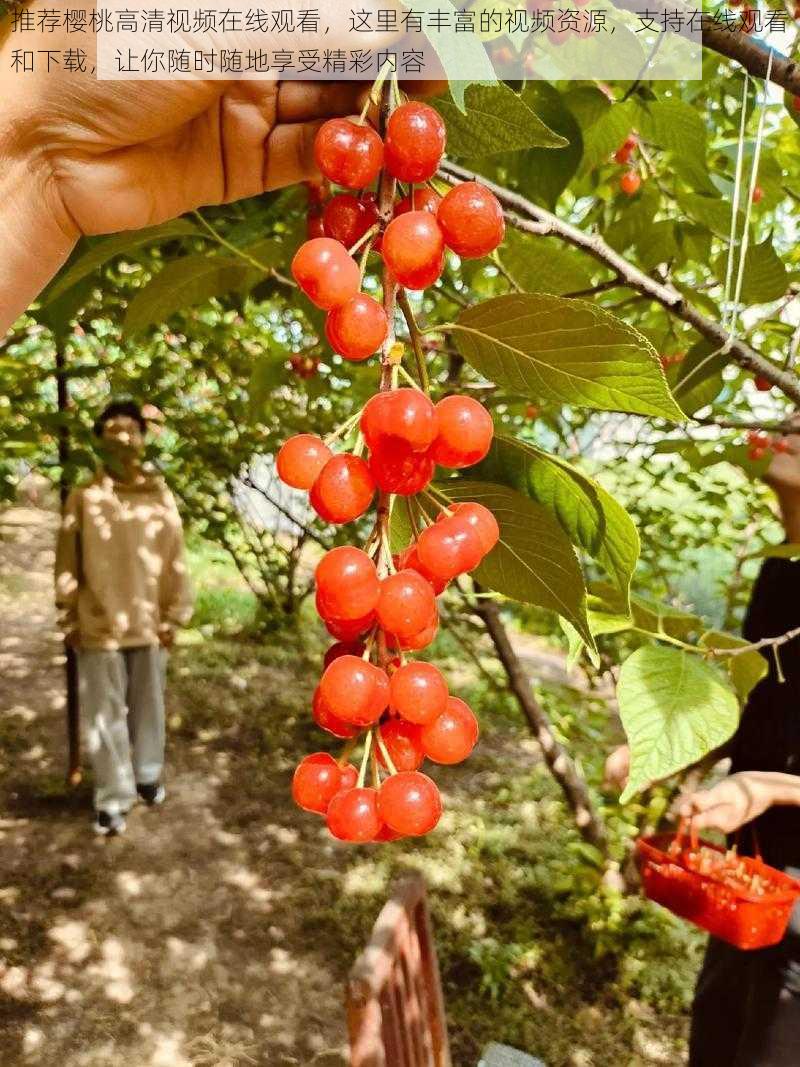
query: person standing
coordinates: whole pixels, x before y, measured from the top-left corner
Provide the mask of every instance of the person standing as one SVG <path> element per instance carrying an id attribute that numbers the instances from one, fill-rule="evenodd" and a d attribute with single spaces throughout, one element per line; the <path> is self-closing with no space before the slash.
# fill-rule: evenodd
<path id="1" fill-rule="evenodd" d="M 57 542 L 55 571 L 56 603 L 67 643 L 77 650 L 80 702 L 87 746 L 94 774 L 95 830 L 106 835 L 125 832 L 125 815 L 139 798 L 149 805 L 161 804 L 166 796 L 162 780 L 165 746 L 164 686 L 167 654 L 173 643 L 176 627 L 188 623 L 192 613 L 192 600 L 185 561 L 182 523 L 173 497 L 162 478 L 148 469 L 143 460 L 147 423 L 137 403 L 118 400 L 108 405 L 95 422 L 94 431 L 105 461 L 89 484 L 73 490 L 67 499 Z"/>

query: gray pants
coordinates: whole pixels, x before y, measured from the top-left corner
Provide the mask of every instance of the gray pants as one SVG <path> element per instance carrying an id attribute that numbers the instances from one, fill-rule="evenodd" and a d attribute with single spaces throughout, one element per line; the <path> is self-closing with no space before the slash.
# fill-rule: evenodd
<path id="1" fill-rule="evenodd" d="M 115 814 L 126 813 L 137 799 L 136 784 L 153 784 L 161 778 L 164 761 L 165 733 L 164 690 L 167 653 L 159 645 L 117 650 L 81 650 L 78 654 L 80 704 L 85 733 L 85 741 L 94 772 L 94 804 L 96 809 Z"/>

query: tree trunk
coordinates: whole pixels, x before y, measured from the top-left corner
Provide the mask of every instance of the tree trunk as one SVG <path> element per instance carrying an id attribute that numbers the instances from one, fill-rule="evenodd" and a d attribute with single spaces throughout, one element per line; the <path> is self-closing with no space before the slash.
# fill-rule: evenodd
<path id="1" fill-rule="evenodd" d="M 78 785 L 82 779 L 80 744 L 80 715 L 78 691 L 77 657 L 74 649 L 65 643 L 65 672 L 68 757 L 67 780 L 70 785 Z M 62 417 L 58 429 L 58 459 L 60 468 L 59 487 L 59 494 L 62 513 L 70 489 L 66 473 L 66 468 L 70 455 L 69 431 L 64 419 L 70 406 L 68 383 L 66 375 L 66 362 L 63 351 L 58 347 L 55 356 L 58 413 Z"/>

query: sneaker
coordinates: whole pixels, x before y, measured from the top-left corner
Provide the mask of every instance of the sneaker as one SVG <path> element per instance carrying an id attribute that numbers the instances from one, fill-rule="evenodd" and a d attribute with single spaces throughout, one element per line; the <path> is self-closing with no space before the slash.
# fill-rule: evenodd
<path id="1" fill-rule="evenodd" d="M 126 822 L 123 814 L 115 814 L 104 811 L 97 811 L 95 817 L 94 829 L 96 833 L 106 836 L 112 836 L 119 835 L 125 832 L 126 828 Z"/>
<path id="2" fill-rule="evenodd" d="M 154 783 L 150 784 L 137 784 L 137 791 L 141 799 L 149 806 L 154 806 L 161 805 L 165 799 L 165 787 L 160 783 Z"/>

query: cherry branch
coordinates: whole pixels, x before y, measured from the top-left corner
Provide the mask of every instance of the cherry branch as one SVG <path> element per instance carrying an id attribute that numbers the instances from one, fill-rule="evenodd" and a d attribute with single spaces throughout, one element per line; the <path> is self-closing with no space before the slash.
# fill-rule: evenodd
<path id="1" fill-rule="evenodd" d="M 444 160 L 437 174 L 451 185 L 464 181 L 476 181 L 492 191 L 503 206 L 507 221 L 520 231 L 539 236 L 552 235 L 583 251 L 618 275 L 624 285 L 665 308 L 671 314 L 687 323 L 721 350 L 727 350 L 732 360 L 753 374 L 765 378 L 800 405 L 800 379 L 795 375 L 779 368 L 740 339 L 733 339 L 730 333 L 716 321 L 708 318 L 686 301 L 685 297 L 671 285 L 656 280 L 632 264 L 612 248 L 597 234 L 589 234 L 566 222 L 521 195 L 455 163 Z"/>
<path id="2" fill-rule="evenodd" d="M 766 638 L 747 644 L 728 649 L 724 648 L 710 648 L 706 650 L 706 655 L 713 658 L 734 657 L 748 652 L 757 651 L 766 648 L 776 649 L 788 643 L 800 635 L 800 627 L 796 627 L 776 637 Z"/>

